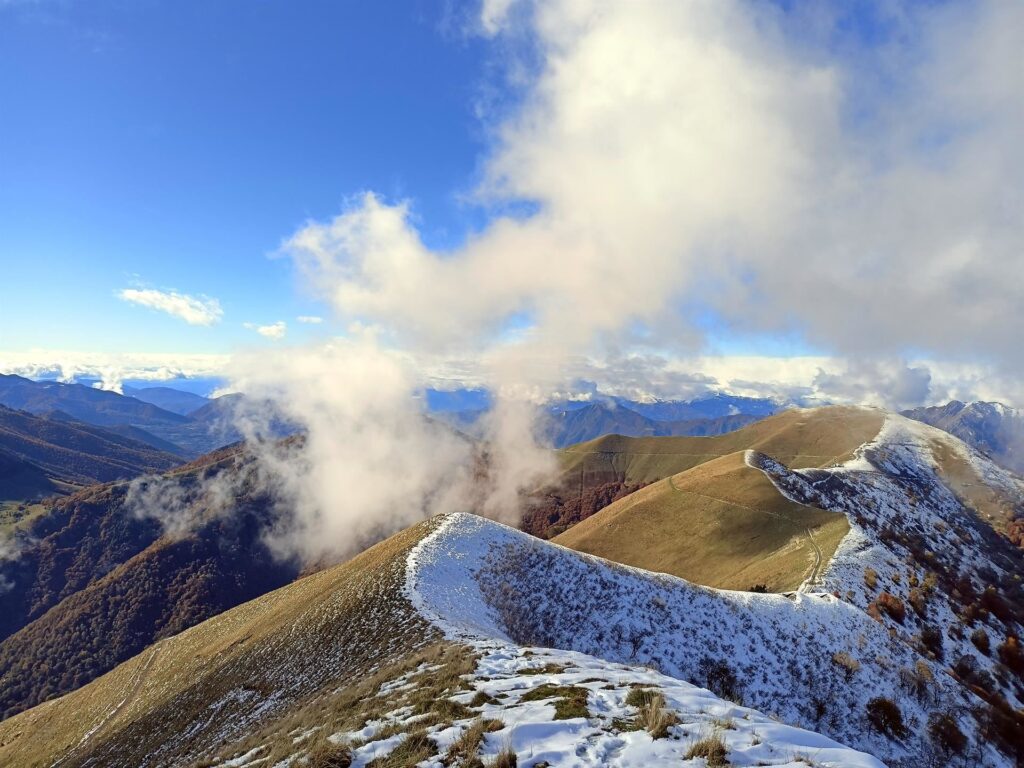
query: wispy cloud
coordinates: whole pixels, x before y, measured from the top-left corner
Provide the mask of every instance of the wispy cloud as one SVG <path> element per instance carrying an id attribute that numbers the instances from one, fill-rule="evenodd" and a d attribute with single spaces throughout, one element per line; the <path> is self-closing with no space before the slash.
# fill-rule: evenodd
<path id="1" fill-rule="evenodd" d="M 287 330 L 287 324 L 283 321 L 279 321 L 266 325 L 260 325 L 253 323 L 244 323 L 243 326 L 248 329 L 255 331 L 263 337 L 273 340 L 279 340 L 285 337 Z"/>
<path id="2" fill-rule="evenodd" d="M 323 318 L 318 316 L 313 316 L 303 315 L 296 318 L 299 323 L 308 324 L 320 324 L 323 322 Z"/>
<path id="3" fill-rule="evenodd" d="M 223 311 L 218 300 L 204 296 L 193 296 L 172 291 L 165 291 L 154 289 L 123 289 L 117 295 L 124 301 L 164 312 L 180 319 L 191 325 L 210 326 L 219 322 L 223 315 Z"/>

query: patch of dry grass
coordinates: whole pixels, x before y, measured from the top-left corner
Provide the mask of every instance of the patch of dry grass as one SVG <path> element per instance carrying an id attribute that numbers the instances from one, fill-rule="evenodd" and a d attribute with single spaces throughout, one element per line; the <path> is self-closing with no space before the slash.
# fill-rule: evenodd
<path id="1" fill-rule="evenodd" d="M 321 730 L 307 750 L 307 768 L 349 768 L 352 762 L 352 756 L 351 749 L 346 745 L 336 744 L 329 740 Z"/>
<path id="2" fill-rule="evenodd" d="M 408 734 L 395 749 L 387 755 L 373 760 L 367 764 L 368 768 L 409 768 L 437 754 L 437 746 L 424 730 L 418 730 Z"/>
<path id="3" fill-rule="evenodd" d="M 581 717 L 586 718 L 590 716 L 587 704 L 588 690 L 577 686 L 559 686 L 547 683 L 530 690 L 520 697 L 520 701 L 539 701 L 554 698 L 555 720 L 561 720 Z"/>

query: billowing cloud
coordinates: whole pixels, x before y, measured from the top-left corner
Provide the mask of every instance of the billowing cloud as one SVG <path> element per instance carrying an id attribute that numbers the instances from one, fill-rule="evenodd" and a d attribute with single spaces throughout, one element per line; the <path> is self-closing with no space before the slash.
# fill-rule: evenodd
<path id="1" fill-rule="evenodd" d="M 283 321 L 279 321 L 266 325 L 261 325 L 254 323 L 244 323 L 243 326 L 248 329 L 253 330 L 257 333 L 265 338 L 273 340 L 279 340 L 285 337 L 287 330 L 287 324 Z"/>
<path id="2" fill-rule="evenodd" d="M 692 308 L 710 311 L 728 328 L 741 331 L 799 331 L 811 342 L 836 354 L 992 360 L 1007 368 L 1024 363 L 1014 332 L 1024 319 L 1024 283 L 1006 277 L 1024 272 L 1024 228 L 1016 214 L 1022 200 L 1024 81 L 1014 78 L 1024 7 L 1014 2 L 985 2 L 949 9 L 926 6 L 897 14 L 893 43 L 847 55 L 834 42 L 835 28 L 795 44 L 806 19 L 773 6 L 729 0 L 677 3 L 565 2 L 484 4 L 485 27 L 495 35 L 529 39 L 536 62 L 519 109 L 494 126 L 495 147 L 485 162 L 481 199 L 529 204 L 530 215 L 500 217 L 456 252 L 433 252 L 420 239 L 408 205 L 365 193 L 331 221 L 311 223 L 288 240 L 286 248 L 342 316 L 381 326 L 403 345 L 489 349 L 514 322 L 528 363 L 548 353 L 557 358 L 613 344 L 651 343 L 674 352 L 699 349 L 703 333 L 687 320 Z"/>
<path id="3" fill-rule="evenodd" d="M 183 320 L 190 325 L 209 326 L 216 324 L 223 317 L 223 311 L 218 300 L 203 296 L 192 296 L 174 291 L 164 291 L 153 289 L 123 289 L 117 294 L 122 300 L 169 314 Z"/>
<path id="4" fill-rule="evenodd" d="M 348 341 L 237 360 L 231 387 L 274 401 L 311 434 L 306 446 L 283 448 L 250 429 L 266 473 L 290 493 L 296 514 L 279 532 L 281 545 L 313 553 L 347 548 L 357 532 L 388 531 L 424 513 L 465 505 L 508 520 L 514 518 L 517 494 L 549 469 L 535 445 L 530 404 L 582 381 L 607 383 L 634 398 L 650 392 L 689 397 L 714 386 L 812 401 L 870 401 L 893 406 L 1018 380 L 1024 359 L 1015 335 L 1024 318 L 1024 231 L 1018 212 L 1024 207 L 1024 82 L 1017 76 L 1024 6 L 1014 0 L 901 8 L 892 14 L 893 35 L 870 48 L 837 40 L 850 28 L 832 7 L 786 13 L 777 4 L 730 0 L 638 3 L 621 0 L 485 1 L 480 24 L 502 55 L 517 97 L 485 120 L 493 142 L 482 160 L 477 201 L 490 208 L 491 221 L 454 250 L 434 251 L 421 238 L 413 203 L 366 192 L 354 196 L 334 219 L 307 222 L 282 247 L 350 332 Z M 414 395 L 432 376 L 489 387 L 498 398 L 486 434 L 485 458 L 422 420 Z M 828 354 L 819 358 L 704 358 L 708 320 L 733 334 L 794 332 Z M 488 469 L 483 495 L 465 492 L 477 459 Z"/>

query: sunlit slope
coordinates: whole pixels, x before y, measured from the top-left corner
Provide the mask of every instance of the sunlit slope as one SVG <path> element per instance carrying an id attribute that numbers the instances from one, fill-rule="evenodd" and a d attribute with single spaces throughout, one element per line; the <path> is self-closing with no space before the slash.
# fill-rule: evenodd
<path id="1" fill-rule="evenodd" d="M 84 687 L 0 723 L 0 766 L 152 765 L 157 766 L 191 764 L 218 746 L 248 733 L 256 726 L 339 686 L 366 676 L 370 670 L 397 662 L 440 636 L 409 604 L 403 593 L 406 553 L 430 530 L 430 522 L 406 530 L 344 564 L 315 574 L 238 607 L 158 643 Z"/>
<path id="2" fill-rule="evenodd" d="M 794 409 L 767 418 L 737 431 L 713 437 L 652 437 L 634 438 L 611 435 L 567 448 L 559 453 L 565 483 L 577 479 L 591 485 L 595 476 L 632 483 L 646 483 L 668 477 L 716 458 L 749 449 L 768 454 L 791 468 L 821 467 L 845 460 L 856 448 L 872 439 L 880 429 L 884 419 L 883 412 L 871 409 L 833 406 L 814 409 Z"/>
<path id="3" fill-rule="evenodd" d="M 850 527 L 844 515 L 799 505 L 784 498 L 762 471 L 746 465 L 742 451 L 708 461 L 620 499 L 552 540 L 559 544 L 624 564 L 675 575 L 696 583 L 727 589 L 748 589 L 754 585 L 765 585 L 771 592 L 795 589 L 826 563 Z"/>

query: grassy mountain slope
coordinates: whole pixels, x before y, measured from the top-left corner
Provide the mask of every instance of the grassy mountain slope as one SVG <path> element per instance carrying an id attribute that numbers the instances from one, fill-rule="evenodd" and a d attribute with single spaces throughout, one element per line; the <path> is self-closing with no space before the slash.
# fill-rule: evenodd
<path id="1" fill-rule="evenodd" d="M 844 515 L 803 506 L 784 498 L 761 471 L 746 465 L 743 453 L 735 453 L 706 462 L 622 498 L 553 539 L 556 543 L 625 564 L 679 576 L 693 582 L 724 589 L 747 589 L 760 583 L 772 591 L 795 590 L 812 572 L 820 558 L 827 562 L 849 528 Z"/>
<path id="2" fill-rule="evenodd" d="M 52 479 L 82 485 L 133 477 L 148 472 L 163 471 L 181 463 L 180 457 L 153 447 L 130 437 L 125 437 L 91 425 L 62 418 L 42 418 L 23 411 L 19 411 L 0 406 L 0 449 L 39 467 Z"/>
<path id="3" fill-rule="evenodd" d="M 532 496 L 523 517 L 522 529 L 546 539 L 556 535 L 611 503 L 650 483 L 664 479 L 714 459 L 748 449 L 765 452 L 794 467 L 825 466 L 848 457 L 856 448 L 876 435 L 883 421 L 882 412 L 858 408 L 830 407 L 811 410 L 790 410 L 769 417 L 733 432 L 709 437 L 652 437 L 638 438 L 610 435 L 564 449 L 557 454 L 562 468 L 556 480 Z"/>
<path id="4" fill-rule="evenodd" d="M 574 474 L 595 474 L 637 482 L 649 482 L 672 475 L 717 457 L 748 449 L 768 453 L 791 467 L 818 467 L 841 461 L 878 432 L 884 419 L 881 412 L 868 409 L 841 407 L 827 407 L 812 410 L 794 409 L 769 417 L 737 431 L 710 437 L 671 437 L 633 438 L 611 435 L 567 448 L 561 454 L 563 476 Z"/>
<path id="5" fill-rule="evenodd" d="M 247 735 L 259 725 L 317 700 L 332 701 L 332 693 L 389 666 L 396 665 L 442 637 L 404 598 L 405 556 L 432 526 L 427 522 L 377 545 L 345 564 L 302 579 L 165 640 L 79 690 L 0 723 L 0 764 L 24 766 L 50 765 L 62 757 L 61 765 L 179 765 L 197 761 L 219 746 Z"/>

